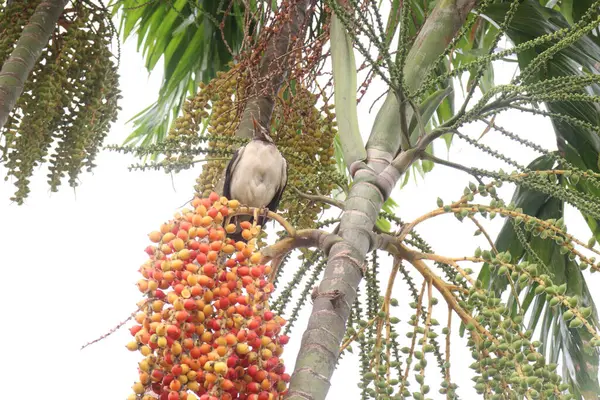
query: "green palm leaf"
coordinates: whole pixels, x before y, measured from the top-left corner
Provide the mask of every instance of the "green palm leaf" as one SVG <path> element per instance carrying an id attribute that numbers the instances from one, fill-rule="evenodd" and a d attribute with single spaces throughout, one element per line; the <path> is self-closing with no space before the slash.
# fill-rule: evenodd
<path id="1" fill-rule="evenodd" d="M 147 70 L 152 71 L 161 59 L 164 67 L 164 77 L 157 102 L 142 111 L 132 118 L 134 130 L 124 141 L 128 144 L 148 144 L 162 141 L 166 136 L 172 121 L 179 113 L 186 97 L 194 94 L 200 81 L 207 82 L 215 76 L 217 72 L 226 70 L 234 55 L 239 51 L 243 37 L 243 6 L 234 0 L 225 2 L 192 2 L 188 0 L 175 0 L 171 2 L 148 2 L 140 8 L 137 0 L 124 0 L 116 3 L 112 12 L 121 14 L 120 29 L 125 39 L 137 34 L 138 50 L 142 52 Z M 219 28 L 222 21 L 223 31 Z M 255 6 L 255 2 L 251 2 L 251 7 Z"/>
<path id="2" fill-rule="evenodd" d="M 547 303 L 545 294 L 534 296 L 535 287 L 525 288 L 522 300 L 523 313 L 531 311 L 528 323 L 531 329 L 539 329 L 544 352 L 549 356 L 549 362 L 562 361 L 563 374 L 572 385 L 577 396 L 586 399 L 597 398 L 600 391 L 598 379 L 599 353 L 590 343 L 591 338 L 586 331 L 569 328 L 569 322 L 564 320 L 562 306 L 552 307 Z M 545 104 L 551 116 L 559 150 L 569 163 L 583 170 L 599 171 L 598 160 L 600 149 L 600 140 L 594 131 L 599 125 L 600 108 L 591 102 L 556 101 Z M 536 263 L 542 260 L 555 284 L 567 284 L 567 296 L 576 297 L 581 306 L 591 307 L 594 311 L 593 322 L 598 325 L 594 304 L 579 266 L 565 255 L 560 254 L 559 247 L 552 242 L 538 237 L 526 236 L 526 242 L 522 244 L 512 223 L 506 222 L 496 241 L 496 245 L 499 251 L 509 250 L 514 257 L 529 261 L 537 257 Z M 555 4 L 553 9 L 542 6 L 539 1 L 529 0 L 521 3 L 507 31 L 509 38 L 517 45 L 544 35 L 555 32 L 579 21 L 593 3 L 592 1 L 562 2 Z M 592 32 L 551 55 L 544 65 L 528 77 L 528 84 L 560 76 L 582 76 L 590 73 L 597 74 L 600 58 L 600 40 Z M 517 207 L 522 207 L 526 213 L 543 219 L 563 217 L 564 206 L 562 202 L 548 195 L 518 187 L 512 200 Z M 522 71 L 526 70 L 534 58 L 555 44 L 550 42 L 517 54 L 519 65 Z M 488 286 L 500 293 L 509 286 L 506 277 L 493 276 L 486 265 L 480 276 Z M 486 11 L 487 18 L 501 22 L 510 5 L 505 3 L 491 5 Z M 587 183 L 565 178 L 563 184 L 576 186 L 578 190 L 600 198 L 600 191 Z M 554 162 L 546 156 L 538 159 L 530 165 L 530 169 L 545 169 L 553 167 Z M 599 222 L 591 218 L 585 218 L 596 237 L 600 237 Z M 582 94 L 600 95 L 600 87 L 591 84 Z M 516 301 L 512 292 L 513 304 L 516 308 Z"/>

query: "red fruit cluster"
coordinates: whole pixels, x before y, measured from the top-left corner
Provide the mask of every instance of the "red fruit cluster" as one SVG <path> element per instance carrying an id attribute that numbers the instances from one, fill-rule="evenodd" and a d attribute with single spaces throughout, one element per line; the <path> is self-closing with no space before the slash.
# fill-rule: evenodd
<path id="1" fill-rule="evenodd" d="M 240 204 L 235 200 L 230 200 L 213 193 L 207 198 L 196 198 L 191 202 L 192 210 L 186 209 L 148 236 L 154 244 L 145 249 L 150 259 L 139 268 L 143 278 L 138 281 L 138 288 L 146 296 L 135 319 L 137 323 L 129 329 L 135 340 L 126 345 L 129 350 L 140 351 L 145 358 L 139 362 L 139 381 L 135 383 L 129 399 L 194 400 L 242 399 L 251 400 L 271 400 L 281 398 L 285 393 L 290 378 L 280 357 L 289 338 L 279 333 L 286 320 L 269 311 L 268 300 L 275 287 L 268 279 L 271 266 L 260 264 L 261 256 L 254 248 L 258 230 L 248 222 L 241 222 L 242 236 L 249 242 L 235 242 L 227 237 L 227 233 L 235 232 L 238 226 L 225 223 Z"/>

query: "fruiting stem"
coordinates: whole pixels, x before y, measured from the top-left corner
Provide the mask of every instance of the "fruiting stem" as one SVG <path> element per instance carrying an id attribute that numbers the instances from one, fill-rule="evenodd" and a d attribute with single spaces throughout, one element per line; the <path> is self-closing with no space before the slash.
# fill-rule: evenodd
<path id="1" fill-rule="evenodd" d="M 374 324 L 379 319 L 378 315 L 367 322 L 367 324 L 359 329 L 355 334 L 344 342 L 340 348 L 339 353 L 341 353 L 355 340 L 368 328 Z"/>
<path id="2" fill-rule="evenodd" d="M 388 328 L 389 328 L 389 307 L 392 291 L 395 281 L 401 260 L 400 259 L 396 259 L 389 277 L 386 291 L 384 299 L 382 306 L 382 311 L 386 313 L 385 321 Z M 380 319 L 377 326 L 376 345 L 377 349 L 381 347 L 382 336 L 382 332 L 384 320 Z"/>
<path id="3" fill-rule="evenodd" d="M 425 350 L 431 325 L 431 319 L 433 311 L 433 302 L 432 285 L 432 281 L 426 281 L 427 285 L 427 289 L 428 307 L 426 319 L 424 329 L 422 336 L 422 351 L 423 355 L 427 354 Z M 425 369 L 426 368 L 422 367 L 421 372 L 421 376 L 425 377 Z"/>
<path id="4" fill-rule="evenodd" d="M 480 335 L 487 336 L 490 340 L 495 341 L 495 338 L 466 311 L 459 305 L 457 299 L 444 281 L 432 271 L 422 260 L 423 254 L 412 251 L 402 244 L 391 244 L 385 249 L 392 254 L 400 257 L 411 263 L 424 278 L 426 281 L 431 280 L 432 284 L 442 295 L 447 303 L 457 314 L 465 324 L 472 323 L 475 328 L 472 332 L 473 340 L 480 341 L 481 339 Z M 449 260 L 440 256 L 438 259 Z"/>
<path id="5" fill-rule="evenodd" d="M 492 250 L 495 254 L 498 254 L 498 250 L 495 246 L 494 242 L 491 238 L 487 231 L 479 221 L 473 216 L 469 216 L 470 219 L 477 227 L 484 236 L 488 242 Z"/>
<path id="6" fill-rule="evenodd" d="M 476 178 L 474 179 L 480 180 L 479 175 L 471 168 L 465 166 L 461 164 L 452 162 L 448 160 L 445 160 L 435 156 L 428 153 L 423 153 L 421 158 L 425 160 L 431 161 L 435 163 L 465 172 Z"/>
<path id="7" fill-rule="evenodd" d="M 422 311 L 422 303 L 426 282 L 424 281 L 420 292 L 418 298 L 416 308 L 415 321 L 415 325 L 413 329 L 413 334 L 412 338 L 411 345 L 408 355 L 408 359 L 404 374 L 402 378 L 402 383 L 398 391 L 398 394 L 402 394 L 404 391 L 405 385 L 407 381 L 410 368 L 413 357 L 414 352 L 417 339 L 418 320 Z"/>
<path id="8" fill-rule="evenodd" d="M 337 200 L 327 196 L 319 195 L 313 195 L 302 192 L 295 187 L 294 186 L 294 190 L 299 196 L 312 201 L 325 203 L 336 207 L 344 211 L 345 206 L 344 202 Z"/>
<path id="9" fill-rule="evenodd" d="M 266 263 L 276 258 L 282 257 L 287 253 L 297 248 L 302 248 L 317 247 L 326 252 L 327 249 L 325 244 L 328 243 L 327 239 L 331 237 L 333 238 L 331 242 L 336 240 L 335 235 L 328 232 L 315 229 L 304 229 L 302 230 L 298 230 L 293 237 L 287 237 L 280 240 L 272 245 L 261 250 L 262 258 L 261 263 Z"/>
<path id="10" fill-rule="evenodd" d="M 451 334 L 452 312 L 452 308 L 448 304 L 448 312 L 447 329 L 446 342 L 445 361 L 448 367 L 444 369 L 446 373 L 444 377 L 449 386 L 451 381 L 450 370 L 450 362 L 451 340 Z M 449 400 L 449 391 L 446 396 Z"/>
<path id="11" fill-rule="evenodd" d="M 149 299 L 145 299 L 141 304 L 138 304 L 138 308 L 134 311 L 124 320 L 120 322 L 108 332 L 93 340 L 88 342 L 80 347 L 80 351 L 81 350 L 104 339 L 114 333 L 119 329 L 124 326 L 127 322 L 134 318 L 137 312 L 142 309 L 142 307 L 148 303 Z"/>

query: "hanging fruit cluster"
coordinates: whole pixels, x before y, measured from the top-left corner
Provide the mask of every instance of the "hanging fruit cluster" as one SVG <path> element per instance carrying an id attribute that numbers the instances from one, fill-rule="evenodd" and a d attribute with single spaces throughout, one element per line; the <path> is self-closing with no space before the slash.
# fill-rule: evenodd
<path id="1" fill-rule="evenodd" d="M 313 228 L 318 215 L 328 206 L 302 198 L 295 190 L 306 193 L 329 195 L 334 188 L 344 183 L 343 177 L 336 172 L 334 153 L 334 138 L 337 132 L 335 118 L 330 106 L 326 104 L 317 107 L 319 96 L 311 93 L 307 88 L 298 85 L 294 91 L 289 88 L 282 94 L 274 109 L 272 125 L 274 129 L 272 136 L 286 158 L 288 165 L 288 188 L 284 193 L 280 207 L 283 216 L 295 226 L 301 228 Z"/>
<path id="2" fill-rule="evenodd" d="M 138 288 L 147 297 L 140 304 L 140 312 L 135 316 L 136 324 L 129 329 L 135 339 L 126 346 L 130 350 L 140 352 L 145 358 L 139 362 L 139 380 L 132 387 L 134 392 L 128 399 L 191 400 L 198 396 L 202 400 L 234 399 L 271 400 L 280 398 L 286 392 L 286 383 L 290 378 L 280 357 L 289 338 L 279 333 L 286 321 L 269 310 L 268 300 L 274 288 L 268 277 L 272 267 L 260 263 L 261 255 L 254 247 L 259 230 L 247 221 L 241 222 L 242 235 L 248 242 L 235 242 L 226 236 L 236 230 L 237 225 L 226 222 L 240 204 L 211 192 L 209 198 L 196 198 L 191 202 L 192 210 L 185 209 L 148 236 L 153 243 L 145 249 L 150 258 L 139 268 L 143 278 L 138 281 Z"/>
<path id="3" fill-rule="evenodd" d="M 117 69 L 114 56 L 110 48 L 115 31 L 110 20 L 110 11 L 82 2 L 75 2 L 61 16 L 49 43 L 38 60 L 25 84 L 24 90 L 7 122 L 0 131 L 0 162 L 5 163 L 8 172 L 6 178 L 14 177 L 17 190 L 12 200 L 21 204 L 29 192 L 29 180 L 35 168 L 44 163 L 49 163 L 48 182 L 52 191 L 56 191 L 64 176 L 68 174 L 70 185 L 74 187 L 78 184 L 77 176 L 84 169 L 89 170 L 94 167 L 94 159 L 110 127 L 110 123 L 115 121 L 118 109 L 117 102 L 119 97 Z M 0 9 L 0 64 L 7 59 L 34 11 L 41 1 L 14 1 Z"/>

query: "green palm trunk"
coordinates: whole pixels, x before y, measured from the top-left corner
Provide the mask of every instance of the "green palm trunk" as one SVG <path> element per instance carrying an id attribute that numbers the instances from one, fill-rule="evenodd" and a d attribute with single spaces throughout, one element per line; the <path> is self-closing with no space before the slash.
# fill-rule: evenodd
<path id="1" fill-rule="evenodd" d="M 325 399 L 336 364 L 340 345 L 346 329 L 346 323 L 350 314 L 350 308 L 356 297 L 358 285 L 362 281 L 365 258 L 372 245 L 372 231 L 381 208 L 399 179 L 424 150 L 415 148 L 396 155 L 400 151 L 398 137 L 403 134 L 396 124 L 388 124 L 389 129 L 374 129 L 367 145 L 367 163 L 355 162 L 350 169 L 354 182 L 345 204 L 345 209 L 341 219 L 339 234 L 343 240 L 331 247 L 323 280 L 318 289 L 310 319 L 306 328 L 290 385 L 288 399 Z M 407 57 L 404 69 L 405 79 L 409 90 L 416 90 L 426 76 L 427 66 L 433 65 L 462 26 L 468 13 L 476 6 L 476 0 L 453 1 L 447 0 L 439 3 L 423 27 Z M 392 108 L 398 108 L 398 101 L 395 96 L 388 96 Z M 375 124 L 385 116 L 380 113 Z"/>

